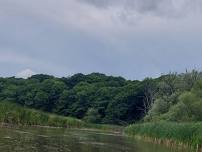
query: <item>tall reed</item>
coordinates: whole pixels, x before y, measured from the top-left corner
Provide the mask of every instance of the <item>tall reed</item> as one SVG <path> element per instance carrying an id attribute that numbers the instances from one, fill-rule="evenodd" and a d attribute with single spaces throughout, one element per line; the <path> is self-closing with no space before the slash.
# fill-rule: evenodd
<path id="1" fill-rule="evenodd" d="M 3 101 L 5 102 L 0 102 L 0 123 L 14 124 L 17 125 L 37 125 L 44 126 L 63 127 L 76 127 L 78 128 L 86 126 L 84 125 L 86 124 L 82 121 L 74 118 L 60 116 L 43 112 L 36 110 L 31 109 L 24 107 L 22 107 L 13 103 L 7 102 Z"/>
<path id="2" fill-rule="evenodd" d="M 177 145 L 182 145 L 194 148 L 195 149 L 201 149 L 202 147 L 202 123 L 183 123 L 163 122 L 159 122 L 157 123 L 152 123 L 134 124 L 129 126 L 125 129 L 125 133 L 132 136 L 139 136 L 141 137 L 153 139 L 161 141 L 160 143 L 164 142 L 169 141 L 170 144 L 174 143 Z"/>

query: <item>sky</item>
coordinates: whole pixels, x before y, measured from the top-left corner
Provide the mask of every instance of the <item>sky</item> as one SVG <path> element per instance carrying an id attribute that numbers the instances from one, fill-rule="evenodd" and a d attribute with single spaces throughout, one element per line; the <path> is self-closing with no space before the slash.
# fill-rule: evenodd
<path id="1" fill-rule="evenodd" d="M 121 76 L 127 79 L 143 79 L 146 77 L 155 77 L 170 72 L 184 72 L 187 68 L 188 70 L 195 69 L 202 70 L 202 0 L 0 0 L 0 77 L 6 77 L 13 76 L 25 78 L 33 74 L 37 74 L 41 73 L 53 75 L 59 77 L 64 77 L 72 75 L 76 73 L 82 73 L 86 74 L 94 72 L 104 73 L 108 75 Z"/>

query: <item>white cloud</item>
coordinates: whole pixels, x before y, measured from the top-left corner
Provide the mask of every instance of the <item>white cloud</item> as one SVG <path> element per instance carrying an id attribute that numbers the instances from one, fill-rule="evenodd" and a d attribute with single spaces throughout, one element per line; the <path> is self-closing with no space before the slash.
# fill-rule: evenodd
<path id="1" fill-rule="evenodd" d="M 30 77 L 35 74 L 37 74 L 35 72 L 29 69 L 26 69 L 16 74 L 16 78 L 22 78 L 26 79 Z"/>

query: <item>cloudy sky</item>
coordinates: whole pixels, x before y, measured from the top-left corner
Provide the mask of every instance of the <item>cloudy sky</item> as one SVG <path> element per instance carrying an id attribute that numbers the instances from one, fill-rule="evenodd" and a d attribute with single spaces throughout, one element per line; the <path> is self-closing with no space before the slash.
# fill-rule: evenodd
<path id="1" fill-rule="evenodd" d="M 156 77 L 162 73 L 166 73 L 170 71 L 182 72 L 186 69 L 197 69 L 202 70 L 202 0 L 0 0 L 0 76 L 14 76 L 23 77 L 31 74 L 42 73 L 58 76 L 66 76 L 80 72 L 84 73 L 99 72 L 104 73 L 109 75 L 122 76 L 128 79 L 142 79 L 145 77 Z"/>

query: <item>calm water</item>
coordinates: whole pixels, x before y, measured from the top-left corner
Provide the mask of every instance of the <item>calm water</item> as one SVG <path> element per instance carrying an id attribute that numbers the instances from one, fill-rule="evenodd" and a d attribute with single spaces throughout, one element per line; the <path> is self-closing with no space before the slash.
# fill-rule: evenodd
<path id="1" fill-rule="evenodd" d="M 27 129 L 17 129 L 19 130 L 11 129 L 0 129 L 0 152 L 177 152 L 177 150 L 173 150 L 157 145 L 136 141 L 133 139 L 125 137 L 120 135 L 100 132 L 87 131 L 63 129 L 43 129 L 45 128 L 35 129 L 31 128 Z"/>

